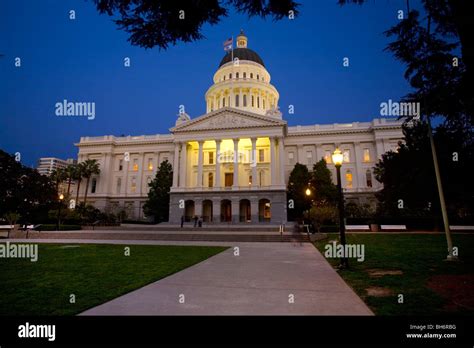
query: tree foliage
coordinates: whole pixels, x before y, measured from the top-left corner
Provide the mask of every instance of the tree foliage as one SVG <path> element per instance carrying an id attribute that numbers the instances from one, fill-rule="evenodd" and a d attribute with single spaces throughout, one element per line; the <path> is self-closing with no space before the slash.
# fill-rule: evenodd
<path id="1" fill-rule="evenodd" d="M 296 163 L 294 167 L 289 176 L 288 184 L 287 189 L 287 199 L 289 200 L 290 204 L 288 208 L 288 218 L 290 221 L 294 221 L 302 216 L 303 212 L 309 209 L 311 205 L 311 201 L 309 197 L 307 197 L 305 192 L 309 187 L 311 190 L 310 184 L 310 180 L 311 176 L 308 169 L 304 164 Z"/>
<path id="2" fill-rule="evenodd" d="M 202 28 L 205 24 L 216 25 L 224 17 L 228 16 L 230 6 L 238 12 L 249 16 L 272 17 L 275 21 L 289 15 L 289 11 L 294 11 L 294 16 L 298 14 L 298 4 L 292 0 L 229 0 L 225 1 L 209 0 L 93 0 L 99 13 L 117 17 L 114 21 L 120 29 L 126 31 L 129 35 L 128 41 L 133 45 L 145 48 L 152 48 L 157 46 L 165 50 L 170 44 L 174 45 L 178 42 L 192 42 L 203 38 Z"/>
<path id="3" fill-rule="evenodd" d="M 148 198 L 143 207 L 143 211 L 147 217 L 152 217 L 156 223 L 168 221 L 169 217 L 169 209 L 170 189 L 172 185 L 173 173 L 171 164 L 167 161 L 163 161 L 157 171 L 156 176 L 149 184 L 150 189 L 148 193 Z"/>
<path id="4" fill-rule="evenodd" d="M 313 189 L 314 195 L 314 201 L 319 204 L 327 203 L 331 205 L 334 205 L 337 199 L 337 186 L 333 183 L 331 171 L 327 167 L 326 160 L 322 159 L 314 164 L 310 182 Z"/>

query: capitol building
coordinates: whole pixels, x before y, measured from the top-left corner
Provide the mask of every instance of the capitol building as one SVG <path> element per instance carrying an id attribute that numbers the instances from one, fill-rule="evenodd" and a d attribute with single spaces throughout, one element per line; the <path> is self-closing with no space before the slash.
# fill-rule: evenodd
<path id="1" fill-rule="evenodd" d="M 91 178 L 88 190 L 88 202 L 103 210 L 116 212 L 124 209 L 130 219 L 145 219 L 142 208 L 147 199 L 148 185 L 155 176 L 160 163 L 167 159 L 173 166 L 173 182 L 170 194 L 170 223 L 179 224 L 183 215 L 188 220 L 197 214 L 207 223 L 285 223 L 287 218 L 287 204 L 286 189 L 290 172 L 296 163 L 307 165 L 310 170 L 317 161 L 325 159 L 335 181 L 335 168 L 331 161 L 331 155 L 337 146 L 344 154 L 344 162 L 341 169 L 342 183 L 347 201 L 375 204 L 374 193 L 382 188 L 372 175 L 375 164 L 385 152 L 396 149 L 403 138 L 400 120 L 377 118 L 369 122 L 361 122 L 288 126 L 278 108 L 279 94 L 277 88 L 271 84 L 271 76 L 260 56 L 248 46 L 248 38 L 242 32 L 236 39 L 236 48 L 226 53 L 213 77 L 213 83 L 205 94 L 206 114 L 192 118 L 182 111 L 168 134 L 117 137 L 109 135 L 97 137 L 81 137 L 78 147 L 78 162 L 95 158 L 100 164 L 101 173 Z M 81 186 L 83 197 L 86 189 Z"/>

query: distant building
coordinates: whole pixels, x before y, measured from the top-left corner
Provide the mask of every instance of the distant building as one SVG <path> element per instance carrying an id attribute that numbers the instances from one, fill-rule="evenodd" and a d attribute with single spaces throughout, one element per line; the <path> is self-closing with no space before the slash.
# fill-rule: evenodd
<path id="1" fill-rule="evenodd" d="M 40 174 L 49 176 L 55 169 L 60 168 L 66 168 L 68 165 L 73 164 L 78 162 L 74 159 L 69 159 L 65 160 L 53 157 L 43 157 L 38 160 L 38 163 L 37 170 Z"/>

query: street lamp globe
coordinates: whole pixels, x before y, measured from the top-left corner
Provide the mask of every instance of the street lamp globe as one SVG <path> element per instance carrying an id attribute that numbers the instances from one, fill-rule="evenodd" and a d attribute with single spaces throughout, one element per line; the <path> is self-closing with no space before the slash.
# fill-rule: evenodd
<path id="1" fill-rule="evenodd" d="M 305 192 L 306 195 L 309 196 L 311 195 L 311 191 L 308 187 Z"/>
<path id="2" fill-rule="evenodd" d="M 62 194 L 59 195 L 59 199 L 61 202 L 64 198 L 64 195 Z"/>
<path id="3" fill-rule="evenodd" d="M 343 155 L 341 151 L 337 148 L 336 148 L 332 155 L 332 160 L 335 166 L 341 166 L 343 162 Z"/>

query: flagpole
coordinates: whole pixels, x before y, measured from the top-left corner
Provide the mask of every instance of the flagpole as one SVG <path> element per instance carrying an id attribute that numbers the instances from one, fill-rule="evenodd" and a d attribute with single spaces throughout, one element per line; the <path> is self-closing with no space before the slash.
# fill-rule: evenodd
<path id="1" fill-rule="evenodd" d="M 231 104 L 233 97 L 233 88 L 234 70 L 234 65 L 233 48 L 233 37 L 232 35 L 231 48 L 231 57 L 232 67 L 231 72 L 232 70 L 231 88 L 230 99 L 229 104 L 229 108 L 231 105 Z"/>

